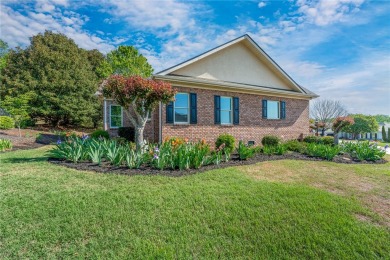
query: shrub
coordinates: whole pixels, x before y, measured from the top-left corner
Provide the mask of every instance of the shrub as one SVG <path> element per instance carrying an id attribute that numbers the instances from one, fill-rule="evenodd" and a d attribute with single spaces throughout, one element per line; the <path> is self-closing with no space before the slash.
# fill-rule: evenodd
<path id="1" fill-rule="evenodd" d="M 118 130 L 118 136 L 124 138 L 129 141 L 134 142 L 135 138 L 135 133 L 134 128 L 130 127 L 119 127 Z"/>
<path id="2" fill-rule="evenodd" d="M 308 143 L 319 143 L 319 137 L 315 136 L 306 136 L 303 140 L 303 142 Z"/>
<path id="3" fill-rule="evenodd" d="M 0 129 L 4 129 L 4 130 L 13 128 L 14 126 L 14 121 L 11 117 L 5 116 L 0 116 Z"/>
<path id="4" fill-rule="evenodd" d="M 349 142 L 343 143 L 341 146 L 342 151 L 349 153 L 354 159 L 361 161 L 365 160 L 369 161 L 373 161 L 380 160 L 386 153 L 385 151 L 379 148 L 374 144 L 370 145 L 368 141 L 364 142 L 356 142 L 358 143 Z"/>
<path id="5" fill-rule="evenodd" d="M 282 155 L 286 153 L 287 151 L 287 150 L 286 146 L 282 145 L 283 144 L 279 144 L 275 146 L 264 146 L 263 149 L 263 153 L 266 155 L 274 155 L 274 154 L 278 155 Z"/>
<path id="6" fill-rule="evenodd" d="M 239 144 L 237 150 L 238 155 L 240 160 L 246 160 L 254 156 L 256 151 L 254 148 L 255 147 L 250 147 L 246 145 L 241 141 L 239 141 Z"/>
<path id="7" fill-rule="evenodd" d="M 12 142 L 10 140 L 6 139 L 0 139 L 0 150 L 1 152 L 12 149 Z"/>
<path id="8" fill-rule="evenodd" d="M 280 142 L 280 138 L 276 136 L 270 135 L 263 137 L 261 142 L 263 146 L 277 146 Z"/>
<path id="9" fill-rule="evenodd" d="M 230 154 L 235 148 L 235 139 L 232 135 L 226 134 L 220 134 L 215 143 L 217 149 L 221 148 L 222 145 L 222 151 L 225 151 L 229 153 Z"/>
<path id="10" fill-rule="evenodd" d="M 107 131 L 103 130 L 96 130 L 90 134 L 91 139 L 92 138 L 96 138 L 96 139 L 101 137 L 107 139 L 109 139 L 109 133 Z"/>
<path id="11" fill-rule="evenodd" d="M 308 156 L 317 157 L 331 161 L 335 156 L 339 154 L 340 150 L 339 146 L 331 146 L 323 144 L 320 144 L 310 143 L 307 145 L 306 152 L 305 152 Z"/>
<path id="12" fill-rule="evenodd" d="M 322 144 L 329 145 L 333 145 L 334 143 L 334 137 L 330 136 L 326 136 L 321 138 L 320 137 L 320 141 Z"/>
<path id="13" fill-rule="evenodd" d="M 305 151 L 306 147 L 306 143 L 302 142 L 300 142 L 297 140 L 289 140 L 284 143 L 285 148 L 289 151 L 292 151 L 302 153 Z"/>

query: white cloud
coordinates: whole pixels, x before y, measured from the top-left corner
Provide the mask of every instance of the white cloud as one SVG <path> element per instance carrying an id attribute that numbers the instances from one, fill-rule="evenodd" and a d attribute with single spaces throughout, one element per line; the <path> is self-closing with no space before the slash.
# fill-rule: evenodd
<path id="1" fill-rule="evenodd" d="M 1 20 L 0 28 L 1 34 L 1 38 L 7 42 L 12 47 L 21 46 L 25 46 L 29 44 L 29 37 L 48 30 L 62 33 L 73 39 L 80 47 L 88 49 L 98 49 L 104 52 L 106 52 L 114 48 L 110 41 L 99 37 L 82 29 L 82 27 L 89 18 L 85 16 L 71 11 L 62 11 L 57 8 L 50 8 L 40 2 L 37 2 L 33 10 L 28 11 L 24 14 L 1 3 L 1 8 L 0 12 Z M 49 3 L 61 5 L 67 5 L 67 1 L 53 0 Z"/>
<path id="2" fill-rule="evenodd" d="M 259 2 L 258 7 L 261 8 L 265 7 L 267 4 L 263 1 L 261 2 Z"/>
<path id="3" fill-rule="evenodd" d="M 298 13 L 304 15 L 305 22 L 312 23 L 319 26 L 325 26 L 337 22 L 344 21 L 349 13 L 358 11 L 364 0 L 322 0 L 316 1 L 302 0 L 298 0 L 297 3 L 298 8 Z"/>

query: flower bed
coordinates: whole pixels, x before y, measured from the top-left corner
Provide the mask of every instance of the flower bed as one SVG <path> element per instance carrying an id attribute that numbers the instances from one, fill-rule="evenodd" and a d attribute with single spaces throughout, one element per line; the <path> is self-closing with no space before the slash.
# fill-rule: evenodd
<path id="1" fill-rule="evenodd" d="M 84 136 L 81 138 L 72 136 L 63 142 L 59 141 L 56 147 L 49 152 L 50 162 L 82 170 L 91 170 L 99 172 L 110 172 L 126 174 L 161 174 L 173 176 L 179 176 L 217 168 L 239 165 L 250 164 L 263 161 L 283 159 L 316 160 L 326 160 L 341 163 L 385 163 L 384 152 L 377 148 L 364 143 L 344 146 L 335 146 L 320 144 L 302 144 L 305 149 L 300 148 L 300 152 L 287 150 L 297 149 L 290 142 L 273 146 L 255 147 L 245 145 L 240 141 L 235 154 L 230 154 L 230 150 L 224 149 L 224 144 L 214 150 L 203 141 L 191 142 L 177 138 L 167 139 L 160 145 L 151 144 L 147 145 L 143 152 L 137 152 L 132 143 L 115 140 L 109 140 L 102 138 L 96 139 Z"/>

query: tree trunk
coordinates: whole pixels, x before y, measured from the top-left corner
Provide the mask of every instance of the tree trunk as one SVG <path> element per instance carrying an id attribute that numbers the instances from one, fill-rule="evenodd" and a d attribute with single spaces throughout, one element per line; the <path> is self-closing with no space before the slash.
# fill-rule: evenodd
<path id="1" fill-rule="evenodd" d="M 334 132 L 334 144 L 337 145 L 339 144 L 339 139 L 338 132 Z"/>
<path id="2" fill-rule="evenodd" d="M 143 135 L 144 129 L 144 127 L 140 126 L 135 126 L 135 136 L 136 150 L 140 152 L 143 147 L 144 143 Z"/>
<path id="3" fill-rule="evenodd" d="M 18 128 L 19 134 L 19 138 L 21 138 L 21 127 L 19 123 Z"/>

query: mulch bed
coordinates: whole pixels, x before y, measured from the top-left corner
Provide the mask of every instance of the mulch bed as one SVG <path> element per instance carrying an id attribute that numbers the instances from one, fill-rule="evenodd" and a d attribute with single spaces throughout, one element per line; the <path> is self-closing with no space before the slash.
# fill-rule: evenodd
<path id="1" fill-rule="evenodd" d="M 284 155 L 272 155 L 270 156 L 262 154 L 258 154 L 252 158 L 244 161 L 238 159 L 238 154 L 233 154 L 230 162 L 224 162 L 219 165 L 210 165 L 204 166 L 199 169 L 179 170 L 160 170 L 145 166 L 139 169 L 130 169 L 123 166 L 119 167 L 110 165 L 108 162 L 102 162 L 101 166 L 88 162 L 80 162 L 76 164 L 72 162 L 50 158 L 48 162 L 55 164 L 78 170 L 93 171 L 99 173 L 108 173 L 126 175 L 160 175 L 173 177 L 177 177 L 195 174 L 215 169 L 220 169 L 228 167 L 254 164 L 259 162 L 289 159 L 297 160 L 316 161 L 325 161 L 325 160 L 304 155 L 299 153 L 291 152 Z M 332 162 L 348 164 L 379 164 L 388 163 L 384 158 L 375 162 L 367 161 L 356 161 L 347 155 L 339 155 L 334 158 Z"/>

